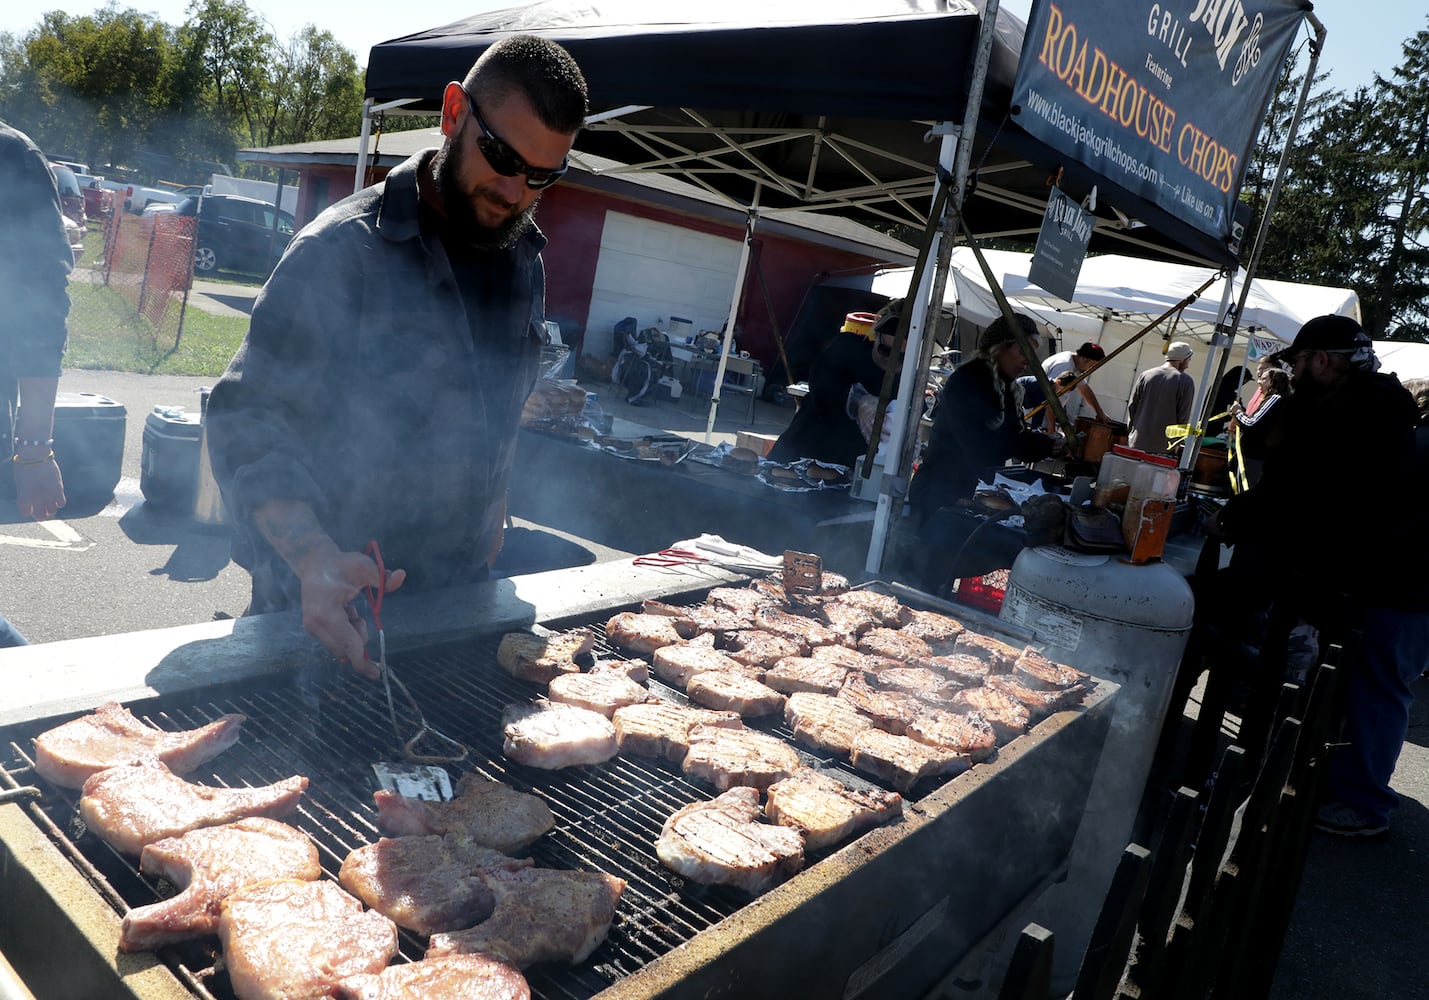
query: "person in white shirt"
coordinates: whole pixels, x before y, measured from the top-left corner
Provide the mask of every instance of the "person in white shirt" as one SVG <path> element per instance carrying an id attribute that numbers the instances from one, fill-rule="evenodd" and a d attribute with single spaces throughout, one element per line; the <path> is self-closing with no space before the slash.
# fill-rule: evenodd
<path id="1" fill-rule="evenodd" d="M 1059 387 L 1058 395 L 1069 420 L 1073 422 L 1089 407 L 1097 419 L 1104 421 L 1108 419 L 1106 414 L 1090 385 L 1087 378 L 1077 384 L 1075 393 L 1061 389 L 1079 374 L 1094 366 L 1105 358 L 1105 350 L 1099 345 L 1090 341 L 1084 343 L 1075 351 L 1066 351 L 1050 356 L 1042 364 L 1050 382 Z M 1044 413 L 1045 430 L 1049 433 L 1056 431 L 1052 410 L 1049 406 Z"/>

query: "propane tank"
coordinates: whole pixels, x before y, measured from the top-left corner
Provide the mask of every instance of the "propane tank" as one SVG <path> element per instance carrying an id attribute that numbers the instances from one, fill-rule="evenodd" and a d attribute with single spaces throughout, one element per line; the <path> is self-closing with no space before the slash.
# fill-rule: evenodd
<path id="1" fill-rule="evenodd" d="M 1035 919 L 1055 932 L 1053 984 L 1059 994 L 1070 990 L 1123 849 L 1129 842 L 1173 689 L 1175 677 L 1191 628 L 1194 603 L 1191 589 L 1181 574 L 1161 561 L 1135 566 L 1114 555 L 1081 553 L 1057 545 L 1023 549 L 1013 564 L 999 618 L 1034 633 L 1049 658 L 1119 684 L 1110 726 L 1071 853 L 1067 879 L 1051 887 L 1034 907 Z"/>

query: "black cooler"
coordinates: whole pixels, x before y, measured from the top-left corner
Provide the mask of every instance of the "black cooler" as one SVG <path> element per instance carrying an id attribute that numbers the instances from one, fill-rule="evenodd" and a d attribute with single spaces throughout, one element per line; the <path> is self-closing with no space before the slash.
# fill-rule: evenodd
<path id="1" fill-rule="evenodd" d="M 56 396 L 53 430 L 53 450 L 62 475 L 67 499 L 70 504 L 86 505 L 107 502 L 112 496 L 121 476 L 126 426 L 126 410 L 123 405 L 103 395 L 60 391 Z"/>
<path id="2" fill-rule="evenodd" d="M 156 406 L 146 418 L 142 438 L 142 454 L 140 488 L 146 501 L 160 508 L 178 510 L 188 514 L 193 511 L 197 492 L 201 435 L 201 413 L 186 413 L 181 407 Z"/>

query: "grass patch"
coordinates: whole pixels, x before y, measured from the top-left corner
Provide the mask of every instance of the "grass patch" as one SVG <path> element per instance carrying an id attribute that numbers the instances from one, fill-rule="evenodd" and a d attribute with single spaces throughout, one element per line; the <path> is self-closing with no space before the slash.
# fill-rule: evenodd
<path id="1" fill-rule="evenodd" d="M 217 377 L 223 373 L 241 343 L 248 326 L 248 318 L 216 316 L 193 307 L 183 311 L 182 330 L 179 326 L 180 302 L 171 302 L 159 327 L 137 315 L 123 296 L 109 288 L 73 280 L 70 285 L 69 343 L 63 363 L 70 368 L 181 375 Z"/>

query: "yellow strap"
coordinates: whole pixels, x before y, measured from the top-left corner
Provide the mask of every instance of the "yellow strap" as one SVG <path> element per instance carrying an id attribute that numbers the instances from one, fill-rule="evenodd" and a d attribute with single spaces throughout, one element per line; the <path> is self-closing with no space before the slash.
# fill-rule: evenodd
<path id="1" fill-rule="evenodd" d="M 1241 446 L 1241 426 L 1237 423 L 1234 427 L 1234 446 L 1237 470 L 1231 477 L 1233 492 L 1238 493 L 1249 488 L 1248 478 L 1246 473 L 1243 452 Z"/>

